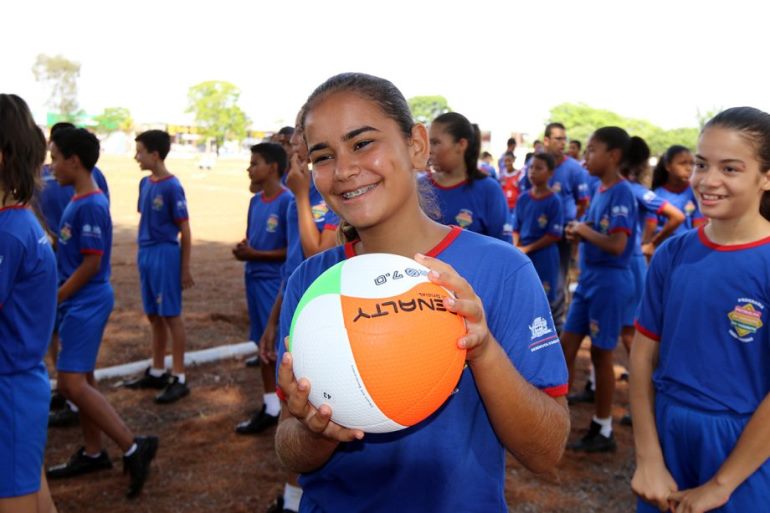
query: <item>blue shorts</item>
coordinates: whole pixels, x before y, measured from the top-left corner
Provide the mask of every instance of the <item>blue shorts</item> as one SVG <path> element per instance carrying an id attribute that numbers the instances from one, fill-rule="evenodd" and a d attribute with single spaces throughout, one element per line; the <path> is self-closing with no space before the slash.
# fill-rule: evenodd
<path id="1" fill-rule="evenodd" d="M 50 386 L 45 366 L 42 362 L 33 368 L 19 373 L 0 375 L 0 443 L 0 498 L 10 498 L 36 493 L 40 488 L 44 451 L 46 442 L 48 413 L 50 398 Z"/>
<path id="2" fill-rule="evenodd" d="M 666 466 L 680 490 L 696 487 L 703 484 L 713 477 L 732 451 L 751 416 L 740 416 L 735 414 L 697 410 L 678 402 L 667 395 L 658 393 L 655 400 L 656 422 L 660 442 Z M 766 462 L 734 491 L 729 501 L 725 506 L 710 511 L 724 513 L 733 513 L 764 510 L 762 504 L 767 505 L 770 494 L 770 462 Z M 657 508 L 638 499 L 637 511 L 646 513 L 658 512 Z"/>
<path id="3" fill-rule="evenodd" d="M 644 289 L 644 285 L 647 271 L 647 263 L 645 255 L 632 255 L 630 262 L 630 269 L 633 275 L 634 293 L 632 305 L 624 316 L 623 326 L 633 326 L 637 308 L 641 302 Z"/>
<path id="4" fill-rule="evenodd" d="M 176 317 L 181 315 L 182 305 L 181 266 L 181 250 L 179 246 L 174 244 L 160 244 L 156 245 L 140 247 L 138 253 L 138 265 L 143 306 L 146 314 L 167 317 Z"/>
<path id="5" fill-rule="evenodd" d="M 616 347 L 625 316 L 629 310 L 633 308 L 633 277 L 629 269 L 607 268 L 596 269 L 585 267 L 581 273 L 568 313 L 564 331 L 590 336 L 592 345 L 604 350 L 612 350 Z"/>
<path id="6" fill-rule="evenodd" d="M 60 349 L 57 365 L 57 371 L 84 373 L 93 371 L 95 367 L 99 349 L 107 321 L 114 305 L 114 296 L 112 287 L 108 282 L 79 291 L 75 298 L 63 302 L 59 307 L 60 323 L 59 327 Z"/>
<path id="7" fill-rule="evenodd" d="M 265 278 L 257 277 L 245 274 L 245 285 L 250 324 L 250 328 L 249 339 L 255 343 L 258 343 L 263 333 L 276 298 L 281 284 L 281 278 Z"/>
<path id="8" fill-rule="evenodd" d="M 558 248 L 556 244 L 552 245 L 532 253 L 528 254 L 542 283 L 548 299 L 549 303 L 553 303 L 557 298 L 557 293 L 559 281 L 559 270 L 560 260 Z"/>

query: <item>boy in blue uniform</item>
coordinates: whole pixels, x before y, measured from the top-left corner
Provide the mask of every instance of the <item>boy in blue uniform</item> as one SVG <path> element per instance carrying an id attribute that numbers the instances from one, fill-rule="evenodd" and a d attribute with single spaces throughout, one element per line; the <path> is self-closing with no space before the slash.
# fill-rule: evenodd
<path id="1" fill-rule="evenodd" d="M 555 163 L 551 154 L 542 153 L 534 155 L 528 171 L 530 181 L 533 187 L 520 197 L 516 206 L 513 224 L 513 243 L 532 260 L 550 304 L 556 299 L 556 287 L 558 283 L 559 263 L 559 255 L 556 243 L 561 239 L 563 232 L 563 214 L 560 200 L 547 185 L 555 167 Z"/>
<path id="2" fill-rule="evenodd" d="M 602 183 L 592 201 L 584 222 L 574 222 L 567 227 L 566 235 L 573 240 L 581 240 L 580 250 L 583 266 L 568 314 L 561 340 L 570 373 L 570 386 L 574 380 L 574 362 L 583 337 L 591 336 L 591 358 L 596 375 L 596 411 L 586 435 L 568 446 L 575 450 L 590 452 L 615 451 L 616 443 L 612 431 L 611 409 L 615 383 L 613 367 L 613 355 L 624 321 L 635 306 L 633 302 L 634 285 L 629 263 L 633 250 L 637 227 L 637 211 L 636 200 L 627 181 L 618 172 L 628 155 L 633 152 L 632 145 L 639 144 L 640 138 L 630 138 L 625 131 L 617 127 L 605 127 L 595 131 L 587 145 L 587 165 L 590 173 L 601 178 Z"/>
<path id="3" fill-rule="evenodd" d="M 43 359 L 53 328 L 56 309 L 56 260 L 48 238 L 29 206 L 36 192 L 35 179 L 45 157 L 45 138 L 34 122 L 26 102 L 16 95 L 0 94 L 0 396 L 2 400 L 0 411 L 0 511 L 19 513 L 55 512 L 45 477 L 42 473 L 46 435 L 46 421 L 50 396 L 50 387 Z"/>
<path id="4" fill-rule="evenodd" d="M 151 175 L 140 180 L 138 210 L 141 214 L 138 237 L 139 250 L 138 259 L 143 306 L 152 328 L 152 363 L 143 376 L 127 384 L 129 388 L 154 388 L 163 390 L 155 398 L 155 403 L 166 404 L 174 402 L 189 394 L 186 380 L 184 362 L 186 335 L 182 316 L 182 290 L 194 285 L 190 270 L 191 234 L 186 200 L 183 188 L 177 177 L 171 174 L 165 166 L 165 159 L 170 150 L 170 138 L 168 133 L 158 130 L 149 130 L 136 137 L 136 159 L 142 170 L 149 170 Z M 169 332 L 172 340 L 172 373 L 167 374 L 164 361 Z"/>
<path id="5" fill-rule="evenodd" d="M 292 372 L 292 356 L 284 352 L 277 376 L 284 401 L 276 438 L 276 449 L 281 460 L 291 469 L 302 473 L 303 495 L 300 512 L 333 511 L 402 512 L 421 511 L 507 511 L 503 491 L 506 448 L 526 467 L 538 473 L 552 469 L 562 453 L 569 422 L 564 399 L 566 371 L 544 293 L 530 261 L 510 244 L 431 220 L 420 207 L 415 170 L 424 169 L 430 148 L 426 127 L 414 123 L 405 98 L 389 81 L 353 72 L 332 77 L 309 97 L 302 120 L 316 186 L 332 209 L 350 226 L 344 232 L 350 242 L 343 247 L 330 249 L 303 262 L 288 280 L 281 316 L 281 351 L 298 299 L 320 273 L 347 257 L 372 252 L 387 252 L 411 256 L 430 269 L 429 279 L 454 293 L 446 299 L 450 310 L 465 319 L 469 332 L 456 343 L 467 350 L 468 367 L 463 371 L 457 390 L 435 414 L 418 425 L 396 433 L 369 435 L 332 423 L 329 405 L 311 406 L 307 395 L 312 383 Z M 478 265 L 477 254 L 490 257 L 483 267 Z"/>
<path id="6" fill-rule="evenodd" d="M 250 340 L 257 344 L 262 336 L 281 283 L 281 269 L 287 254 L 287 211 L 293 195 L 280 184 L 287 165 L 287 154 L 281 145 L 274 143 L 263 143 L 252 146 L 248 172 L 251 183 L 250 190 L 260 190 L 251 199 L 248 213 L 246 238 L 231 251 L 236 259 L 245 262 L 245 284 L 250 324 Z M 267 362 L 260 367 L 264 389 L 263 406 L 255 417 L 238 425 L 235 431 L 243 434 L 256 433 L 276 424 L 280 410 L 280 404 L 275 391 L 275 362 Z"/>
<path id="7" fill-rule="evenodd" d="M 60 284 L 58 292 L 61 349 L 57 364 L 59 386 L 63 395 L 79 407 L 85 443 L 67 463 L 49 468 L 47 474 L 49 478 L 63 478 L 112 467 L 111 460 L 102 446 L 101 432 L 113 439 L 123 452 L 124 470 L 130 474 L 131 480 L 127 496 L 131 498 L 139 494 L 148 475 L 150 462 L 154 458 L 158 443 L 157 437 L 135 437 L 95 386 L 94 370 L 103 332 L 114 303 L 114 294 L 109 281 L 112 227 L 107 200 L 93 182 L 91 171 L 99 155 L 99 141 L 87 130 L 67 128 L 54 133 L 51 146 L 52 167 L 60 184 L 74 186 L 75 194 L 63 213 L 58 235 L 57 254 Z"/>
<path id="8" fill-rule="evenodd" d="M 711 219 L 707 225 L 666 241 L 653 256 L 637 321 L 637 333 L 632 346 L 631 405 L 633 414 L 637 466 L 630 485 L 640 498 L 637 511 L 646 513 L 660 510 L 733 513 L 765 510 L 770 496 L 770 438 L 767 431 L 770 424 L 770 331 L 770 164 L 770 114 L 748 107 L 727 109 L 706 123 L 699 140 L 691 182 L 704 215 Z"/>

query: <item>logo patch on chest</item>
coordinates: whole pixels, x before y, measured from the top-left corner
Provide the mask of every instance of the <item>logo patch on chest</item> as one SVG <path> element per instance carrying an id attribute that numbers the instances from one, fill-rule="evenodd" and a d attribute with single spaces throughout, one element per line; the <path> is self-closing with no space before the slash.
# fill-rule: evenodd
<path id="1" fill-rule="evenodd" d="M 727 314 L 731 327 L 729 331 L 730 335 L 734 338 L 742 342 L 747 343 L 754 340 L 753 336 L 757 331 L 763 327 L 762 316 L 764 309 L 764 305 L 757 301 L 745 298 L 739 298 L 738 303 L 732 311 Z"/>

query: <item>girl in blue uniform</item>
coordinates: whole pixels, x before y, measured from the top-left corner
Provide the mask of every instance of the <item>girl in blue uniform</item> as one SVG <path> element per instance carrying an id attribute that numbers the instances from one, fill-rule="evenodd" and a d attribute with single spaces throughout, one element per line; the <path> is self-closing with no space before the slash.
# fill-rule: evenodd
<path id="1" fill-rule="evenodd" d="M 461 114 L 452 112 L 440 115 L 432 122 L 430 130 L 430 162 L 434 171 L 421 179 L 422 183 L 427 184 L 434 192 L 441 215 L 439 221 L 447 225 L 456 225 L 462 228 L 494 237 L 512 243 L 507 204 L 505 196 L 498 181 L 479 170 L 477 166 L 481 141 L 478 126 L 472 124 Z"/>
<path id="2" fill-rule="evenodd" d="M 563 214 L 561 201 L 547 184 L 555 168 L 555 159 L 549 154 L 542 153 L 534 155 L 528 170 L 529 178 L 532 187 L 520 196 L 516 206 L 513 224 L 513 243 L 531 259 L 540 278 L 550 304 L 556 299 L 559 272 L 559 253 L 556 244 L 562 237 L 563 229 Z"/>
<path id="3" fill-rule="evenodd" d="M 56 309 L 56 259 L 46 234 L 28 206 L 35 194 L 36 178 L 45 158 L 46 146 L 43 134 L 36 126 L 26 103 L 16 95 L 0 94 L 0 513 L 19 513 L 55 512 L 46 481 L 42 473 L 50 390 L 43 358 L 53 329 Z"/>
<path id="4" fill-rule="evenodd" d="M 673 233 L 680 234 L 704 224 L 706 220 L 700 210 L 693 191 L 690 185 L 690 178 L 693 167 L 693 155 L 687 147 L 675 145 L 670 147 L 660 158 L 653 172 L 652 185 L 652 190 L 662 199 L 669 202 L 685 215 L 685 220 Z M 662 229 L 666 222 L 666 217 L 658 216 L 657 230 Z"/>
<path id="5" fill-rule="evenodd" d="M 666 241 L 652 259 L 637 322 L 637 333 L 632 347 L 631 404 L 634 418 L 637 467 L 631 486 L 640 497 L 638 511 L 672 510 L 676 513 L 766 511 L 770 494 L 770 330 L 770 165 L 770 114 L 748 107 L 727 109 L 706 123 L 699 140 L 691 182 L 708 225 Z"/>
<path id="6" fill-rule="evenodd" d="M 568 447 L 577 450 L 592 452 L 614 451 L 616 446 L 612 430 L 611 406 L 615 383 L 613 367 L 613 351 L 616 346 L 624 320 L 633 309 L 633 280 L 629 264 L 633 252 L 637 225 L 637 205 L 631 187 L 619 172 L 623 164 L 641 143 L 641 139 L 630 137 L 623 129 L 616 127 L 603 127 L 596 131 L 588 141 L 586 163 L 590 174 L 601 178 L 601 184 L 592 200 L 584 222 L 574 222 L 567 225 L 566 233 L 569 238 L 581 240 L 580 251 L 583 265 L 561 340 L 570 373 L 570 384 L 574 379 L 574 363 L 580 344 L 585 336 L 591 337 L 591 358 L 596 375 L 595 414 L 586 435 Z"/>
<path id="7" fill-rule="evenodd" d="M 302 263 L 288 280 L 281 317 L 281 350 L 295 308 L 303 292 L 324 270 L 352 255 L 383 251 L 413 257 L 431 269 L 430 279 L 454 292 L 448 307 L 465 318 L 469 331 L 457 344 L 468 349 L 468 363 L 455 392 L 438 412 L 420 424 L 399 432 L 375 435 L 344 428 L 330 421 L 331 409 L 325 404 L 316 409 L 308 401 L 309 381 L 293 374 L 291 354 L 282 353 L 278 374 L 279 385 L 285 400 L 276 437 L 276 449 L 284 465 L 302 473 L 302 512 L 338 511 L 403 512 L 432 511 L 507 511 L 503 492 L 505 448 L 512 452 L 525 466 L 537 472 L 551 470 L 559 459 L 569 427 L 565 400 L 566 370 L 545 296 L 531 262 L 510 244 L 431 220 L 420 207 L 415 171 L 424 168 L 430 150 L 426 128 L 413 122 L 405 97 L 388 81 L 363 74 L 343 74 L 330 78 L 309 97 L 302 122 L 317 188 L 346 225 L 349 243 L 314 256 Z M 478 266 L 478 254 L 488 256 L 487 265 Z"/>

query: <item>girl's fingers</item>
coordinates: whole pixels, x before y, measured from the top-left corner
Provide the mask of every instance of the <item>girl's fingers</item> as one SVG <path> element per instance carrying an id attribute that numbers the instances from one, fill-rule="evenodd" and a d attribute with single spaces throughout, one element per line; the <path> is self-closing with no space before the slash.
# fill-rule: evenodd
<path id="1" fill-rule="evenodd" d="M 430 269 L 428 276 L 431 282 L 443 286 L 454 293 L 459 298 L 471 299 L 476 297 L 475 293 L 469 283 L 464 279 L 448 264 L 437 259 L 423 255 L 418 253 L 414 256 L 416 261 L 424 265 Z"/>
<path id="2" fill-rule="evenodd" d="M 444 300 L 444 304 L 446 305 L 448 310 L 457 314 L 464 318 L 469 322 L 474 323 L 480 322 L 484 319 L 483 311 L 479 302 L 475 300 L 463 299 L 449 297 Z"/>

